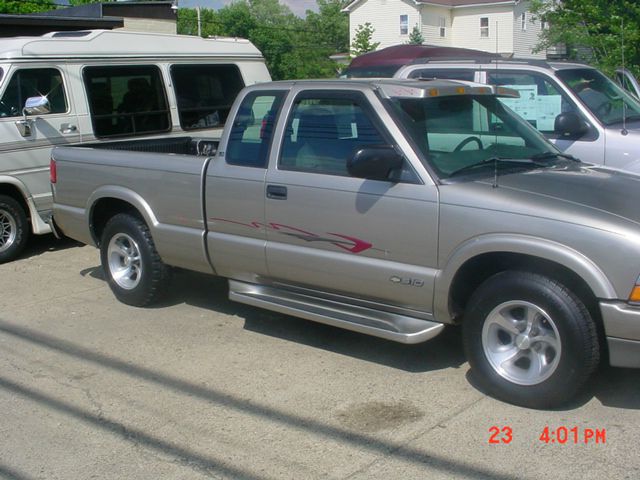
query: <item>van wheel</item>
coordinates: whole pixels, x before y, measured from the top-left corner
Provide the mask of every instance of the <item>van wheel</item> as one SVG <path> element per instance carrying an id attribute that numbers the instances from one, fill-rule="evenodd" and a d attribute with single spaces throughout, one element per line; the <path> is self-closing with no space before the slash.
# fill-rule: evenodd
<path id="1" fill-rule="evenodd" d="M 490 394 L 509 403 L 532 408 L 551 408 L 562 404 L 572 398 L 596 368 L 599 360 L 599 347 L 595 323 L 581 300 L 560 283 L 545 276 L 528 272 L 506 271 L 495 275 L 484 282 L 471 297 L 464 319 L 463 336 L 465 349 L 475 380 Z"/>
<path id="2" fill-rule="evenodd" d="M 108 221 L 104 229 L 100 246 L 101 262 L 108 284 L 118 300 L 129 305 L 141 307 L 146 306 L 158 301 L 166 291 L 170 276 L 170 270 L 162 261 L 157 252 L 148 227 L 140 218 L 127 214 L 117 214 Z"/>
<path id="3" fill-rule="evenodd" d="M 22 206 L 13 198 L 5 195 L 0 195 L 0 263 L 4 263 L 15 259 L 23 250 L 27 242 L 29 234 L 28 220 L 25 212 Z"/>

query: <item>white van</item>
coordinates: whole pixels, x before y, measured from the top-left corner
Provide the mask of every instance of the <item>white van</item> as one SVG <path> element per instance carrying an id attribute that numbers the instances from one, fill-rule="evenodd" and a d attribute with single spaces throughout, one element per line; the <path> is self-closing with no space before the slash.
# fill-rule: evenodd
<path id="1" fill-rule="evenodd" d="M 0 40 L 0 263 L 14 259 L 22 250 L 30 234 L 43 234 L 51 231 L 48 221 L 52 203 L 49 179 L 49 159 L 52 145 L 121 140 L 180 137 L 185 135 L 214 138 L 219 136 L 235 97 L 244 86 L 271 80 L 262 55 L 249 41 L 241 39 L 203 39 L 198 37 L 100 30 L 50 33 L 39 37 L 18 37 Z"/>

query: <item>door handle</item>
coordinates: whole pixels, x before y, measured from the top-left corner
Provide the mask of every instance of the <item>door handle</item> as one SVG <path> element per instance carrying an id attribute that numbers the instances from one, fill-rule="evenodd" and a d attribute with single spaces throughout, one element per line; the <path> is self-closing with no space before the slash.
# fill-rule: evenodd
<path id="1" fill-rule="evenodd" d="M 266 194 L 267 198 L 279 200 L 283 200 L 287 199 L 287 186 L 271 185 L 267 185 Z"/>
<path id="2" fill-rule="evenodd" d="M 72 133 L 77 131 L 77 127 L 75 125 L 71 125 L 67 123 L 63 123 L 62 125 L 61 123 L 60 129 L 59 131 L 64 134 L 67 134 Z"/>

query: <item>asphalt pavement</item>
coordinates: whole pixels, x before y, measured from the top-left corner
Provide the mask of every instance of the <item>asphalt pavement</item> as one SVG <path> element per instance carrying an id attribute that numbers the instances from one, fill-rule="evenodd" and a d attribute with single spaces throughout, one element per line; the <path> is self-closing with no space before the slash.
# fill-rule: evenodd
<path id="1" fill-rule="evenodd" d="M 406 346 L 230 302 L 225 280 L 179 270 L 174 276 L 168 298 L 162 305 L 143 309 L 126 306 L 115 300 L 104 280 L 97 250 L 46 236 L 33 240 L 21 260 L 0 266 L 0 478 L 19 479 L 367 479 L 640 479 L 640 414 L 640 371 L 603 367 L 572 404 L 553 411 L 528 410 L 496 401 L 477 389 L 463 356 L 459 330 L 453 329 L 422 345 Z"/>

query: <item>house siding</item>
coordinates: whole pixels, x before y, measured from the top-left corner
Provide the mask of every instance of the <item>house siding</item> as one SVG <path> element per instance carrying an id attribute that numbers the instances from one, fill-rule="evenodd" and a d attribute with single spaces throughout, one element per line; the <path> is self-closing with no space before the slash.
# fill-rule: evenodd
<path id="1" fill-rule="evenodd" d="M 546 51 L 533 53 L 533 49 L 537 46 L 538 38 L 541 31 L 541 23 L 539 19 L 534 18 L 534 16 L 529 10 L 530 2 L 524 1 L 517 4 L 514 8 L 514 24 L 513 26 L 514 38 L 513 42 L 514 46 L 514 56 L 520 58 L 537 58 L 542 59 L 546 58 Z M 522 14 L 526 13 L 526 30 L 522 31 Z"/>
<path id="2" fill-rule="evenodd" d="M 430 45 L 446 46 L 448 47 L 453 46 L 452 42 L 453 34 L 452 28 L 451 13 L 450 9 L 430 6 L 421 6 L 422 28 L 422 34 L 424 39 L 424 43 Z M 445 25 L 446 32 L 445 37 L 440 37 L 440 18 L 445 18 Z"/>
<path id="3" fill-rule="evenodd" d="M 352 44 L 357 27 L 368 22 L 374 27 L 375 31 L 372 36 L 372 42 L 380 42 L 379 48 L 383 48 L 394 45 L 407 43 L 411 32 L 414 26 L 421 25 L 420 15 L 418 10 L 412 1 L 400 0 L 368 0 L 355 7 L 351 12 L 349 17 L 350 23 L 350 39 Z M 400 15 L 408 15 L 408 32 L 405 36 L 400 34 Z"/>
<path id="4" fill-rule="evenodd" d="M 463 48 L 470 48 L 495 53 L 511 54 L 514 50 L 514 33 L 513 6 L 485 6 L 479 7 L 456 8 L 452 9 L 452 46 Z M 487 17 L 489 21 L 489 37 L 481 37 L 480 30 L 480 21 L 481 17 Z M 498 38 L 496 43 L 496 25 Z"/>

